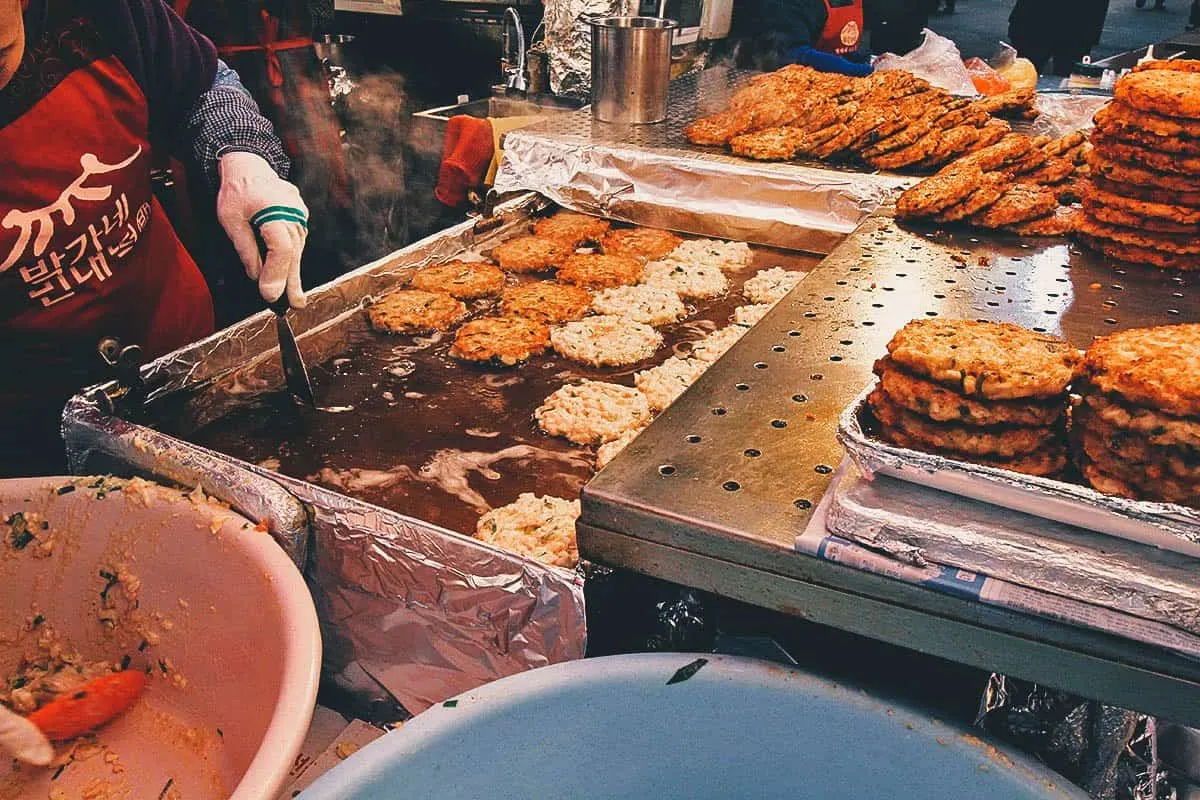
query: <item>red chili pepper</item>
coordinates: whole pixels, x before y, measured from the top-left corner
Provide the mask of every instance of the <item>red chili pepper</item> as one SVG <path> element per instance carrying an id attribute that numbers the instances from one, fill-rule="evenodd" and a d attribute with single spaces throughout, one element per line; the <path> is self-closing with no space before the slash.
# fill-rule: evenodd
<path id="1" fill-rule="evenodd" d="M 57 741 L 71 739 L 89 732 L 110 721 L 129 707 L 143 693 L 147 680 L 143 672 L 135 670 L 125 670 L 88 681 L 70 692 L 48 703 L 29 715 L 28 719 L 36 725 L 49 739 Z"/>

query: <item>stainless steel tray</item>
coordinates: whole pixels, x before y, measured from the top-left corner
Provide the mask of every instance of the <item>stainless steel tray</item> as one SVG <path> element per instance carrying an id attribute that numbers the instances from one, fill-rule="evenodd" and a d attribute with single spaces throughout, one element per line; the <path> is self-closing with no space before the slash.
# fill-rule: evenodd
<path id="1" fill-rule="evenodd" d="M 872 431 L 873 417 L 867 405 L 867 397 L 876 386 L 873 382 L 849 405 L 840 417 L 837 435 L 849 455 L 867 477 L 880 474 L 1104 534 L 1200 558 L 1200 510 L 1173 504 L 1137 501 L 1106 495 L 1084 485 L 965 462 L 950 457 L 899 447 L 879 439 Z"/>

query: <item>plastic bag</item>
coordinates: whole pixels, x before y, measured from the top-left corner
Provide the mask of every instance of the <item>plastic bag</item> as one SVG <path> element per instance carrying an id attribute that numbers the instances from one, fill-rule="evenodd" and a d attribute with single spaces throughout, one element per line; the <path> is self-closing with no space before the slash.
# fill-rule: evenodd
<path id="1" fill-rule="evenodd" d="M 966 68 L 977 91 L 985 95 L 996 95 L 1008 91 L 1011 87 L 1008 81 L 1004 78 L 986 62 L 976 56 L 963 63 Z"/>
<path id="2" fill-rule="evenodd" d="M 954 42 L 928 29 L 924 29 L 924 41 L 918 48 L 903 56 L 886 53 L 874 62 L 875 70 L 906 70 L 926 80 L 933 85 L 960 96 L 975 96 L 977 92 L 967 69 L 963 63 L 960 52 Z"/>

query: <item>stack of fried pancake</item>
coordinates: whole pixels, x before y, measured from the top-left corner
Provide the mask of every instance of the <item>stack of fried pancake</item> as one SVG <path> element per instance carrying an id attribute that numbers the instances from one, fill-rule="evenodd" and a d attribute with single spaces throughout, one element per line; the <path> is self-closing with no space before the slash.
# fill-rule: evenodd
<path id="1" fill-rule="evenodd" d="M 1200 323 L 1128 330 L 1097 339 L 1079 365 L 1073 389 L 1083 397 L 1073 412 L 1072 439 L 1080 469 L 1087 481 L 1100 492 L 1136 499 L 1180 503 L 1200 508 Z"/>
<path id="2" fill-rule="evenodd" d="M 992 144 L 1009 132 L 1010 124 L 993 116 L 1018 107 L 1025 97 L 1000 97 L 978 102 L 956 97 L 905 71 L 886 71 L 862 79 L 826 73 L 795 65 L 757 77 L 733 95 L 727 110 L 695 121 L 684 133 L 693 144 L 729 146 L 734 154 L 759 160 L 775 161 L 805 158 L 861 161 L 880 169 L 933 169 L 964 153 Z"/>
<path id="3" fill-rule="evenodd" d="M 1092 181 L 1082 191 L 1084 214 L 1078 225 L 1081 238 L 1089 245 L 1116 260 L 1171 269 L 1200 270 L 1200 61 L 1156 61 L 1142 65 L 1116 82 L 1113 101 L 1096 113 L 1091 157 Z"/>
<path id="4" fill-rule="evenodd" d="M 1077 181 L 1090 171 L 1085 164 L 1090 148 L 1083 133 L 1077 132 L 1055 139 L 1033 138 L 1017 133 L 1010 133 L 994 144 L 962 156 L 935 174 L 905 191 L 896 202 L 896 214 L 899 219 L 928 220 L 944 223 L 963 223 L 986 229 L 1001 229 L 1024 235 L 1062 235 L 1074 231 L 1077 211 L 1060 204 L 1077 202 L 1080 192 Z"/>
<path id="5" fill-rule="evenodd" d="M 757 77 L 733 95 L 727 110 L 695 121 L 684 132 L 692 144 L 727 147 L 736 155 L 763 161 L 784 161 L 798 158 L 866 165 L 874 169 L 927 173 L 963 160 L 977 163 L 985 173 L 1004 172 L 1006 180 L 990 179 L 989 188 L 964 207 L 958 220 L 1001 200 L 992 217 L 975 223 L 987 226 L 1000 219 L 1017 224 L 1038 219 L 1037 232 L 1062 233 L 1063 225 L 1046 206 L 1056 198 L 1076 202 L 1073 180 L 1087 173 L 1085 135 L 1073 134 L 1057 139 L 1012 133 L 1010 123 L 997 117 L 1035 115 L 1033 91 L 1017 91 L 972 100 L 955 96 L 906 71 L 882 71 L 863 79 L 824 73 L 802 66 L 794 65 Z M 1006 189 L 1015 183 L 1052 188 L 1032 196 L 1024 188 L 1004 197 Z"/>
<path id="6" fill-rule="evenodd" d="M 942 453 L 961 460 L 1041 476 L 1057 475 L 1067 466 L 1066 430 L 1067 390 L 1079 354 L 1064 341 L 1010 324 L 957 320 L 913 320 L 898 332 L 888 345 L 889 356 L 875 364 L 880 383 L 867 401 L 878 422 L 881 437 L 901 447 Z"/>

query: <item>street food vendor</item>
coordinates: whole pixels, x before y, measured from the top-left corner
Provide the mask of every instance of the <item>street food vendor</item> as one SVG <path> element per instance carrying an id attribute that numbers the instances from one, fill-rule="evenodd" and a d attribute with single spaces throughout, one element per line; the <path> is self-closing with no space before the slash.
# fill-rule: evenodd
<path id="1" fill-rule="evenodd" d="M 861 77 L 871 73 L 871 66 L 857 58 L 864 22 L 862 0 L 739 0 L 734 12 L 733 27 L 734 37 L 741 40 L 739 59 L 744 65 L 764 70 L 772 70 L 789 63 L 801 64 L 823 71 Z"/>
<path id="2" fill-rule="evenodd" d="M 234 73 L 218 61 L 213 44 L 182 21 L 163 0 L 0 0 L 0 271 L 0 335 L 10 370 L 0 397 L 0 462 L 10 462 L 18 451 L 25 466 L 0 463 L 3 472 L 32 474 L 40 455 L 60 451 L 56 423 L 65 399 L 94 375 L 98 341 L 105 336 L 142 346 L 147 356 L 160 355 L 213 332 L 213 304 L 204 277 L 183 246 L 151 191 L 152 156 L 169 150 L 194 160 L 216 193 L 217 216 L 265 301 L 285 295 L 294 307 L 305 303 L 298 269 L 307 229 L 307 209 L 296 188 L 283 178 L 289 164 L 272 129 Z"/>

